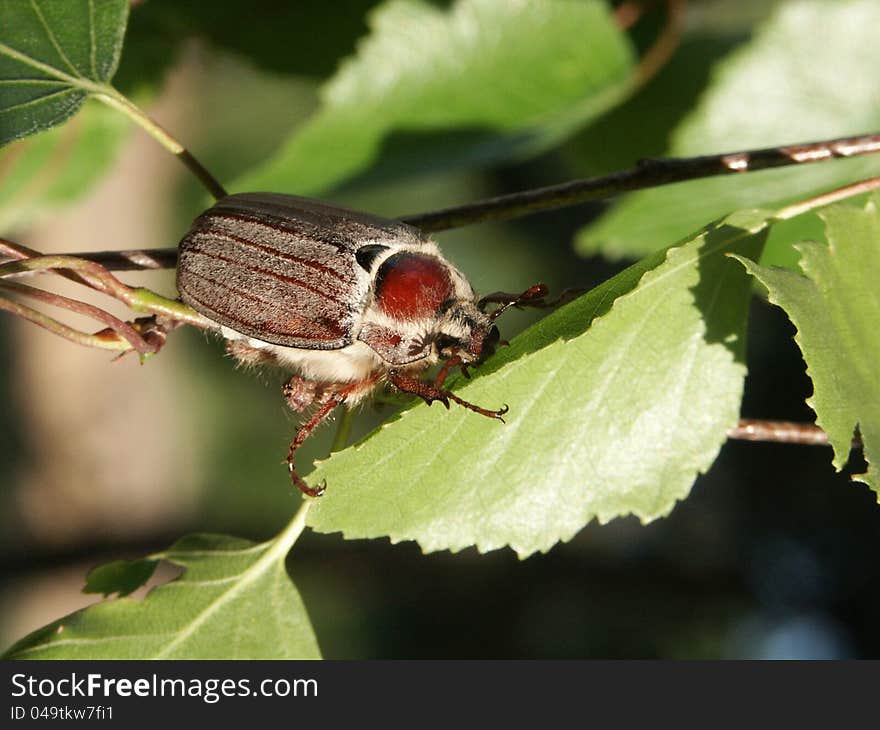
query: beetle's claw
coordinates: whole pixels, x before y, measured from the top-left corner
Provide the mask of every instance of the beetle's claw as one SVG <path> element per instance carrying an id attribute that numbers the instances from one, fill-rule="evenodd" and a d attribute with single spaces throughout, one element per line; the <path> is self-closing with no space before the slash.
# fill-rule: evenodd
<path id="1" fill-rule="evenodd" d="M 291 471 L 294 483 L 299 490 L 306 496 L 310 498 L 314 498 L 321 497 L 326 491 L 327 485 L 326 480 L 322 480 L 321 484 L 315 487 L 311 487 L 292 470 Z"/>

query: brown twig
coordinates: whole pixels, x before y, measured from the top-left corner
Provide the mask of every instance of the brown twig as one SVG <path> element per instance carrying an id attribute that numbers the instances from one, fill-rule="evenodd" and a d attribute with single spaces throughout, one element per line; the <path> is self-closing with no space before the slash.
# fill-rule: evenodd
<path id="1" fill-rule="evenodd" d="M 143 355 L 154 352 L 155 348 L 147 342 L 132 325 L 93 305 L 61 295 L 11 281 L 0 281 L 0 291 L 9 291 L 92 318 L 105 325 L 118 335 L 117 339 L 127 342 L 131 348 Z M 85 344 L 84 340 L 88 341 L 90 346 L 95 346 L 95 341 L 107 344 L 98 345 L 106 349 L 121 349 L 113 343 L 112 336 L 84 333 L 69 327 L 51 318 L 37 320 L 26 317 L 42 327 L 47 319 L 54 323 L 52 331 L 80 344 Z M 75 337 L 68 336 L 75 332 Z"/>
<path id="2" fill-rule="evenodd" d="M 785 207 L 777 211 L 774 217 L 778 220 L 788 220 L 809 211 L 836 203 L 859 194 L 870 192 L 880 188 L 880 177 L 872 177 L 828 191 Z"/>
<path id="3" fill-rule="evenodd" d="M 77 254 L 78 257 L 104 266 L 107 270 L 120 271 L 159 270 L 176 268 L 177 262 L 177 248 L 172 248 L 162 249 L 132 250 L 92 252 Z"/>
<path id="4" fill-rule="evenodd" d="M 657 74 L 667 63 L 679 46 L 684 27 L 686 6 L 686 0 L 666 0 L 667 16 L 666 21 L 659 35 L 640 60 L 637 72 L 637 86 L 643 85 Z"/>
<path id="5" fill-rule="evenodd" d="M 130 304 L 133 289 L 122 283 L 105 268 L 97 263 L 76 256 L 66 255 L 42 255 L 10 262 L 0 265 L 0 278 L 32 272 L 47 271 L 65 271 L 74 272 L 82 279 L 85 284 L 98 291 L 118 299 L 126 304 Z"/>
<path id="6" fill-rule="evenodd" d="M 185 147 L 155 120 L 150 117 L 125 96 L 109 85 L 97 85 L 86 83 L 83 86 L 98 100 L 126 115 L 141 127 L 164 147 L 178 158 L 195 176 L 215 199 L 220 199 L 228 194 L 222 185 Z"/>
<path id="7" fill-rule="evenodd" d="M 107 342 L 117 335 L 142 355 L 157 351 L 161 344 L 142 335 L 137 326 L 124 322 L 107 312 L 90 304 L 11 281 L 12 277 L 28 274 L 50 273 L 63 276 L 119 300 L 135 311 L 149 313 L 162 319 L 162 331 L 182 323 L 212 329 L 213 324 L 181 302 L 163 297 L 145 288 L 127 286 L 100 264 L 77 257 L 60 255 L 46 256 L 37 251 L 0 238 L 0 252 L 15 259 L 0 266 L 0 287 L 94 318 L 108 325 L 109 331 L 90 335 L 80 332 L 22 305 L 6 300 L 3 309 L 16 313 L 69 339 L 86 345 L 107 348 Z M 110 349 L 122 349 L 115 346 Z"/>
<path id="8" fill-rule="evenodd" d="M 0 238 L 0 255 L 13 260 L 21 260 L 35 258 L 42 256 L 40 252 L 9 240 Z M 58 270 L 57 274 L 77 283 L 94 288 L 87 280 L 72 271 L 62 270 Z"/>
<path id="9" fill-rule="evenodd" d="M 688 158 L 645 159 L 630 169 L 599 177 L 576 180 L 557 185 L 523 191 L 439 210 L 405 216 L 400 219 L 427 232 L 435 232 L 490 221 L 507 220 L 614 196 L 623 193 L 708 177 L 749 172 L 779 167 L 876 153 L 880 152 L 880 133 L 778 147 Z M 176 267 L 177 250 L 173 248 L 77 253 L 76 257 L 101 264 L 109 270 L 123 270 L 171 268 Z"/>
<path id="10" fill-rule="evenodd" d="M 647 3 L 643 0 L 627 0 L 614 9 L 614 15 L 616 23 L 619 29 L 623 31 L 628 31 L 643 17 Z"/>
<path id="11" fill-rule="evenodd" d="M 687 158 L 644 159 L 632 168 L 605 176 L 580 180 L 511 194 L 430 212 L 401 217 L 403 221 L 429 232 L 459 227 L 479 222 L 505 220 L 578 204 L 591 200 L 609 197 L 626 192 L 708 177 L 757 171 L 795 164 L 802 164 L 838 158 L 845 158 L 880 152 L 880 133 L 787 146 Z"/>
<path id="12" fill-rule="evenodd" d="M 736 427 L 732 428 L 728 431 L 728 437 L 732 439 L 761 442 L 771 442 L 808 445 L 829 445 L 829 438 L 827 433 L 817 425 L 813 424 L 796 422 L 754 419 L 741 419 Z M 862 448 L 862 442 L 859 435 L 855 434 L 851 443 L 853 449 Z"/>

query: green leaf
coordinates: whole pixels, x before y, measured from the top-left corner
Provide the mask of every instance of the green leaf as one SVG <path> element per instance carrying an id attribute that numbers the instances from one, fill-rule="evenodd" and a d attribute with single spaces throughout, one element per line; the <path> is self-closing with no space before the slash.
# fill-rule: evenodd
<path id="1" fill-rule="evenodd" d="M 549 146 L 617 102 L 630 88 L 634 56 L 627 37 L 618 30 L 604 2 L 559 0 L 526 3 L 503 0 L 460 0 L 447 12 L 419 0 L 390 0 L 368 17 L 372 33 L 359 45 L 357 56 L 347 61 L 323 90 L 321 107 L 306 125 L 296 131 L 271 162 L 237 182 L 235 189 L 270 189 L 308 194 L 323 190 L 363 172 L 381 158 L 385 172 L 396 175 L 528 154 Z"/>
<path id="2" fill-rule="evenodd" d="M 876 68 L 880 67 L 880 44 L 876 43 L 876 30 L 880 25 L 880 4 L 873 0 L 799 0 L 782 5 L 772 19 L 760 27 L 753 40 L 728 56 L 715 70 L 713 82 L 697 108 L 679 126 L 672 138 L 669 154 L 683 156 L 717 153 L 860 134 L 880 128 L 880 106 L 877 102 Z M 600 251 L 612 257 L 638 257 L 665 246 L 728 211 L 809 197 L 818 192 L 880 173 L 880 158 L 863 157 L 684 183 L 630 194 L 597 222 L 579 232 L 577 249 L 586 254 Z M 777 246 L 788 250 L 790 242 L 801 239 L 794 228 L 790 236 L 775 235 L 773 255 L 778 262 L 785 255 L 776 253 Z"/>
<path id="3" fill-rule="evenodd" d="M 96 567 L 89 572 L 83 592 L 108 596 L 117 592 L 120 597 L 128 595 L 145 584 L 154 572 L 159 562 L 157 559 L 139 559 L 137 560 L 119 560 Z"/>
<path id="4" fill-rule="evenodd" d="M 319 658 L 319 650 L 302 599 L 286 573 L 284 560 L 292 541 L 289 528 L 276 541 L 260 544 L 220 535 L 193 535 L 182 538 L 165 553 L 154 556 L 185 568 L 182 577 L 154 589 L 142 600 L 123 598 L 103 601 L 66 617 L 26 637 L 8 650 L 4 658 L 25 659 L 256 659 Z M 109 570 L 119 575 L 118 567 Z"/>
<path id="5" fill-rule="evenodd" d="M 0 145 L 55 126 L 71 117 L 80 107 L 88 94 L 111 79 L 118 63 L 128 12 L 128 0 L 4 0 L 0 5 Z"/>
<path id="6" fill-rule="evenodd" d="M 785 311 L 797 329 L 796 338 L 814 386 L 814 393 L 807 401 L 816 413 L 818 424 L 827 432 L 834 451 L 833 463 L 839 471 L 847 461 L 854 429 L 858 425 L 862 440 L 864 456 L 869 465 L 867 473 L 854 475 L 853 479 L 864 482 L 880 495 L 880 478 L 876 469 L 880 458 L 880 380 L 878 373 L 880 354 L 880 196 L 875 195 L 863 209 L 848 205 L 837 205 L 820 213 L 826 225 L 828 243 L 806 242 L 796 246 L 801 255 L 800 266 L 803 274 L 781 269 L 764 267 L 740 258 L 745 268 L 769 290 L 769 300 Z"/>
<path id="7" fill-rule="evenodd" d="M 506 425 L 461 409 L 416 406 L 360 444 L 320 463 L 311 479 L 328 481 L 328 492 L 313 506 L 308 523 L 321 532 L 342 531 L 347 538 L 388 536 L 394 541 L 416 539 L 425 551 L 475 546 L 482 552 L 508 545 L 521 556 L 550 549 L 559 540 L 569 540 L 594 517 L 602 522 L 633 513 L 645 522 L 667 514 L 689 491 L 697 474 L 708 469 L 738 416 L 745 370 L 741 359 L 750 280 L 722 254 L 733 251 L 757 256 L 767 232 L 767 213 L 753 211 L 732 216 L 695 235 L 681 245 L 653 255 L 531 327 L 480 369 L 483 375 L 458 391 L 461 397 L 490 408 L 510 404 Z"/>

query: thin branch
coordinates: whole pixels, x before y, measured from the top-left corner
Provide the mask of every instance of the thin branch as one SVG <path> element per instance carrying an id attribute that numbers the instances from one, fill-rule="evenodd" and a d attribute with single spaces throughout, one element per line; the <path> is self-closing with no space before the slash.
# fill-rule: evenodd
<path id="1" fill-rule="evenodd" d="M 45 320 L 50 320 L 56 328 L 51 331 L 74 340 L 79 344 L 117 350 L 133 349 L 142 355 L 153 353 L 156 349 L 145 340 L 132 325 L 93 305 L 57 294 L 11 281 L 1 281 L 0 291 L 9 291 L 92 318 L 105 325 L 119 336 L 114 337 L 108 333 L 89 334 L 68 327 L 48 317 L 39 321 L 29 317 L 27 318 L 44 327 Z M 75 339 L 67 336 L 75 332 Z"/>
<path id="2" fill-rule="evenodd" d="M 81 258 L 100 264 L 109 270 L 116 271 L 131 271 L 174 269 L 177 264 L 177 257 L 178 253 L 176 248 L 168 248 L 166 249 L 156 249 L 91 252 L 77 255 Z"/>
<path id="3" fill-rule="evenodd" d="M 77 273 L 88 286 L 130 305 L 132 289 L 120 281 L 102 266 L 91 261 L 69 255 L 40 255 L 30 258 L 22 259 L 0 265 L 0 278 L 30 272 L 63 270 Z"/>
<path id="4" fill-rule="evenodd" d="M 26 273 L 41 272 L 61 273 L 90 287 L 119 300 L 135 311 L 159 315 L 180 323 L 185 323 L 205 329 L 213 329 L 214 325 L 199 314 L 178 300 L 164 297 L 148 289 L 140 287 L 133 288 L 126 285 L 114 276 L 103 266 L 96 262 L 69 255 L 58 255 L 46 256 L 38 255 L 31 258 L 22 258 L 0 265 L 0 279 Z M 14 251 L 18 258 L 28 252 L 38 254 L 37 252 L 7 241 L 3 241 L 5 251 Z"/>
<path id="5" fill-rule="evenodd" d="M 0 310 L 5 310 L 48 330 L 53 333 L 77 344 L 89 347 L 119 351 L 126 351 L 132 347 L 129 343 L 117 337 L 107 338 L 103 333 L 91 334 L 83 333 L 19 302 L 0 296 Z"/>
<path id="6" fill-rule="evenodd" d="M 43 255 L 38 251 L 0 237 L 0 254 L 14 260 L 21 260 L 39 257 Z M 64 270 L 56 270 L 57 274 L 77 283 L 94 288 L 87 280 L 72 271 Z"/>
<path id="7" fill-rule="evenodd" d="M 336 431 L 330 449 L 330 453 L 342 450 L 346 447 L 352 426 L 354 415 L 354 411 L 349 407 L 343 404 L 341 408 L 342 413 L 339 419 Z"/>
<path id="8" fill-rule="evenodd" d="M 667 18 L 659 36 L 645 53 L 640 60 L 637 73 L 637 80 L 639 86 L 643 85 L 657 74 L 666 64 L 679 47 L 685 23 L 686 0 L 666 0 Z"/>
<path id="9" fill-rule="evenodd" d="M 818 445 L 825 446 L 829 445 L 829 438 L 827 433 L 817 425 L 813 424 L 796 422 L 753 419 L 741 419 L 736 427 L 732 428 L 728 431 L 728 437 L 732 439 L 759 442 L 770 442 L 809 445 Z M 857 434 L 853 437 L 851 445 L 854 450 L 862 448 L 861 437 Z"/>
<path id="10" fill-rule="evenodd" d="M 708 177 L 751 172 L 791 165 L 880 153 L 880 133 L 816 142 L 690 158 L 645 159 L 632 168 L 604 176 L 576 180 L 553 186 L 528 190 L 444 209 L 406 216 L 399 219 L 428 232 L 435 232 L 490 221 L 507 220 L 614 196 L 628 192 Z M 172 268 L 176 265 L 178 251 L 174 248 L 77 253 L 77 257 L 101 264 L 110 270 L 130 270 Z"/>
<path id="11" fill-rule="evenodd" d="M 628 31 L 643 17 L 646 7 L 646 3 L 638 0 L 627 0 L 614 9 L 614 15 L 618 28 L 623 31 Z"/>
<path id="12" fill-rule="evenodd" d="M 666 20 L 658 36 L 642 56 L 636 71 L 634 89 L 643 85 L 649 80 L 664 66 L 679 46 L 684 25 L 687 0 L 626 0 L 614 9 L 615 20 L 621 31 L 628 32 L 655 6 L 662 4 L 666 7 Z"/>
<path id="13" fill-rule="evenodd" d="M 839 158 L 845 158 L 880 152 L 880 133 L 779 147 L 688 158 L 644 159 L 632 168 L 605 176 L 572 181 L 567 183 L 515 193 L 431 212 L 405 216 L 400 219 L 427 232 L 445 230 L 480 222 L 506 220 L 616 195 L 627 192 L 708 177 L 744 173 L 796 164 L 803 164 Z"/>
<path id="14" fill-rule="evenodd" d="M 880 188 L 880 177 L 873 177 L 823 193 L 808 199 L 790 205 L 776 212 L 774 218 L 778 220 L 788 220 L 809 211 L 835 203 L 856 195 L 873 191 Z"/>
<path id="15" fill-rule="evenodd" d="M 172 269 L 176 267 L 178 252 L 176 248 L 163 249 L 129 250 L 92 252 L 76 254 L 77 257 L 99 264 L 112 271 L 131 271 Z"/>
<path id="16" fill-rule="evenodd" d="M 227 192 L 217 179 L 175 138 L 166 130 L 126 97 L 111 86 L 98 86 L 90 90 L 94 98 L 126 115 L 141 127 L 164 147 L 178 158 L 197 178 L 213 197 L 219 199 L 226 196 Z"/>

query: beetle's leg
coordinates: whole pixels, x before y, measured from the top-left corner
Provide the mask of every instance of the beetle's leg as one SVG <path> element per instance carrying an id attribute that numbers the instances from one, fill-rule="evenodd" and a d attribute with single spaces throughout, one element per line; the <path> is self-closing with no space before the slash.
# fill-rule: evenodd
<path id="1" fill-rule="evenodd" d="M 298 413 L 302 413 L 316 403 L 322 403 L 326 400 L 327 392 L 324 384 L 298 376 L 294 376 L 282 387 L 282 392 L 289 406 Z"/>
<path id="2" fill-rule="evenodd" d="M 335 394 L 322 403 L 320 407 L 305 424 L 300 427 L 294 439 L 290 444 L 287 457 L 287 462 L 292 481 L 301 492 L 310 497 L 319 497 L 326 491 L 326 481 L 317 487 L 310 487 L 296 472 L 293 460 L 296 451 L 320 423 L 339 405 L 345 400 L 345 395 Z"/>
<path id="3" fill-rule="evenodd" d="M 444 362 L 436 376 L 433 385 L 437 389 L 441 388 L 453 367 L 459 366 L 462 372 L 466 377 L 470 377 L 467 371 L 467 366 L 458 355 L 453 355 Z"/>
<path id="4" fill-rule="evenodd" d="M 501 410 L 487 410 L 463 400 L 450 391 L 444 390 L 429 383 L 403 375 L 396 371 L 391 371 L 389 378 L 391 383 L 400 391 L 417 395 L 430 405 L 433 401 L 439 401 L 448 409 L 450 400 L 476 413 L 503 421 L 503 416 L 510 409 L 505 405 Z"/>

